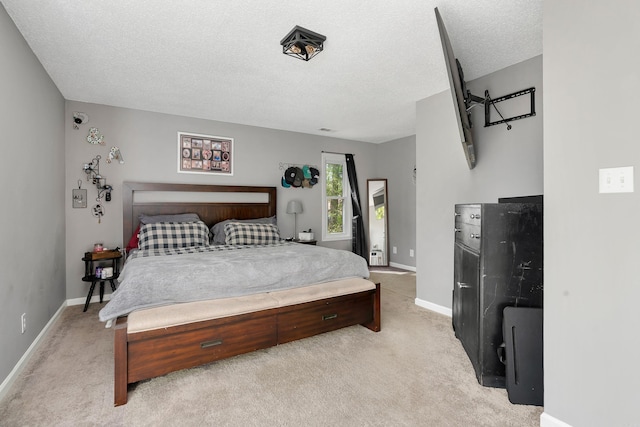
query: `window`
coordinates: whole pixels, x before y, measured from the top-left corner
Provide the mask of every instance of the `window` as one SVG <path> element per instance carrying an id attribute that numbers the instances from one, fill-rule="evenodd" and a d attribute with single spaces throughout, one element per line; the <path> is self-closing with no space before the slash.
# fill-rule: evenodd
<path id="1" fill-rule="evenodd" d="M 323 240 L 343 240 L 351 238 L 351 203 L 350 188 L 347 173 L 345 155 L 322 153 L 323 171 L 322 187 L 323 203 L 323 223 L 322 236 Z"/>

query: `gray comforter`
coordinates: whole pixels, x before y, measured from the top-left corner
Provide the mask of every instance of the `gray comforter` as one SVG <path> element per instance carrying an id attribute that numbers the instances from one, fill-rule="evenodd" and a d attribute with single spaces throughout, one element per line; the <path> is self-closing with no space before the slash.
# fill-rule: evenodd
<path id="1" fill-rule="evenodd" d="M 127 261 L 118 280 L 119 284 L 110 301 L 99 313 L 100 321 L 108 321 L 138 309 L 184 302 L 241 296 L 256 293 L 287 289 L 351 277 L 369 277 L 367 262 L 361 257 L 347 251 L 294 243 L 236 248 L 221 246 L 198 248 L 195 253 L 177 253 L 166 255 L 159 253 L 134 253 Z"/>

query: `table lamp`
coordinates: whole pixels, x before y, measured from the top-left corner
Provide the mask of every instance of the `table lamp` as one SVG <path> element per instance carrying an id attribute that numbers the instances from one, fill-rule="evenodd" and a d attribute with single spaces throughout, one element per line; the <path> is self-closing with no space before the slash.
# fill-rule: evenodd
<path id="1" fill-rule="evenodd" d="M 301 202 L 296 200 L 292 200 L 288 202 L 286 212 L 289 214 L 294 214 L 294 239 L 296 238 L 297 228 L 297 214 L 303 212 L 303 208 Z"/>

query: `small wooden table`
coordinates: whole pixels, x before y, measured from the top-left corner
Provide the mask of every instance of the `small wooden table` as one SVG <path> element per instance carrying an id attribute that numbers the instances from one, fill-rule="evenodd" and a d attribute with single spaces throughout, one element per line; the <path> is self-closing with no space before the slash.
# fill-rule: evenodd
<path id="1" fill-rule="evenodd" d="M 83 312 L 86 312 L 90 303 L 97 282 L 100 282 L 100 303 L 103 303 L 104 289 L 105 281 L 109 281 L 112 291 L 116 291 L 116 286 L 114 281 L 119 277 L 119 261 L 122 257 L 122 253 L 118 249 L 98 252 L 86 252 L 82 259 L 85 263 L 85 273 L 82 281 L 91 283 L 91 284 L 84 307 Z M 111 266 L 113 269 L 113 274 L 109 277 L 102 278 L 95 275 L 95 266 L 102 265 Z"/>

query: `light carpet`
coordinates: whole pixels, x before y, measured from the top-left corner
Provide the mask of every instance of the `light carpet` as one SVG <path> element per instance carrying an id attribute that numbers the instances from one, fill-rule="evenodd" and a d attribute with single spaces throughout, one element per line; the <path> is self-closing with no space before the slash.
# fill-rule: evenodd
<path id="1" fill-rule="evenodd" d="M 0 426 L 198 426 L 205 425 L 230 426 L 538 426 L 542 407 L 510 404 L 505 389 L 484 388 L 477 383 L 471 364 L 452 330 L 450 318 L 415 306 L 415 274 L 372 273 L 372 279 L 382 283 L 382 331 L 375 333 L 361 326 L 355 326 L 144 381 L 130 388 L 128 405 L 113 408 L 113 330 L 106 328 L 96 319 L 100 304 L 92 304 L 85 314 L 80 306 L 67 307 L 0 404 Z"/>

